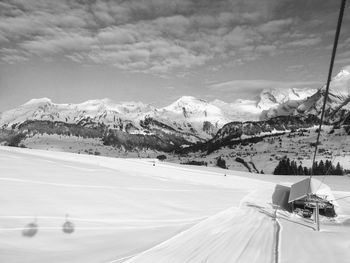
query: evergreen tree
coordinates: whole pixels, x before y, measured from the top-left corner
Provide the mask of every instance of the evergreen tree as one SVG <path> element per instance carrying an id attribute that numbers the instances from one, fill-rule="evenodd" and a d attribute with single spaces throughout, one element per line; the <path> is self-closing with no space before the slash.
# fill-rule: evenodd
<path id="1" fill-rule="evenodd" d="M 217 160 L 217 166 L 223 168 L 223 169 L 227 169 L 226 165 L 226 161 L 222 158 L 220 156 Z"/>
<path id="2" fill-rule="evenodd" d="M 318 168 L 317 170 L 318 166 L 318 162 L 316 161 L 312 166 L 310 173 L 310 174 L 314 175 L 318 175 Z"/>
<path id="3" fill-rule="evenodd" d="M 297 174 L 300 175 L 305 175 L 304 172 L 304 170 L 302 166 L 301 167 L 301 163 L 298 167 Z"/>
<path id="4" fill-rule="evenodd" d="M 319 162 L 315 162 L 312 167 L 312 170 L 311 168 L 303 167 L 300 163 L 299 167 L 296 162 L 297 161 L 292 160 L 291 162 L 289 158 L 284 158 L 280 160 L 278 164 L 274 170 L 274 174 L 277 175 L 311 175 L 309 174 L 316 175 L 344 175 L 344 170 L 341 166 L 339 162 L 337 164 L 335 168 L 331 161 L 327 160 L 325 162 L 322 160 Z"/>
<path id="5" fill-rule="evenodd" d="M 328 160 L 326 160 L 325 164 L 325 168 L 326 174 L 332 174 L 334 169 L 331 168 L 333 168 L 332 163 Z"/>
<path id="6" fill-rule="evenodd" d="M 290 160 L 291 159 L 287 158 L 285 166 L 286 167 L 286 171 L 285 175 L 289 175 L 293 174 L 293 172 L 291 168 Z"/>
<path id="7" fill-rule="evenodd" d="M 310 170 L 306 167 L 304 167 L 303 170 L 304 175 L 310 175 Z"/>
<path id="8" fill-rule="evenodd" d="M 273 174 L 276 175 L 280 175 L 281 173 L 281 160 L 275 168 Z"/>
<path id="9" fill-rule="evenodd" d="M 336 175 L 343 175 L 344 173 L 344 171 L 342 167 L 341 168 L 339 161 L 336 166 L 333 174 Z"/>
<path id="10" fill-rule="evenodd" d="M 298 175 L 298 169 L 297 165 L 295 161 L 291 161 L 291 174 L 294 175 Z"/>
<path id="11" fill-rule="evenodd" d="M 318 167 L 317 171 L 318 169 L 318 174 L 324 175 L 326 174 L 326 170 L 323 160 L 321 160 L 318 166 Z"/>

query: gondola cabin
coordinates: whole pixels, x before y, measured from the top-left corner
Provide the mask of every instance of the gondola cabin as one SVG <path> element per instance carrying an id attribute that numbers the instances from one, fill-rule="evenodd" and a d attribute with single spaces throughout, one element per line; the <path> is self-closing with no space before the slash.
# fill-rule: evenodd
<path id="1" fill-rule="evenodd" d="M 316 179 L 312 178 L 307 178 L 303 180 L 296 183 L 291 186 L 289 198 L 288 203 L 291 204 L 293 212 L 297 213 L 304 217 L 311 217 L 315 208 L 316 208 L 316 203 L 318 204 L 320 216 L 321 215 L 329 217 L 336 217 L 335 207 L 337 204 L 329 186 Z"/>

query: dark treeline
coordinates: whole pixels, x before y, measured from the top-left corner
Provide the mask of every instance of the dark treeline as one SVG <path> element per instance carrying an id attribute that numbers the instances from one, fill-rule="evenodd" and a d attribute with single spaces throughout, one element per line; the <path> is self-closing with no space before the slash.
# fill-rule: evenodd
<path id="1" fill-rule="evenodd" d="M 330 160 L 326 160 L 325 163 L 322 159 L 320 162 L 315 162 L 314 166 L 313 164 L 313 169 L 300 165 L 302 164 L 297 165 L 296 161 L 292 161 L 291 162 L 289 158 L 285 158 L 281 160 L 280 159 L 279 163 L 275 169 L 274 172 L 275 175 L 312 175 L 310 174 L 317 175 L 344 175 L 344 169 L 340 166 L 339 161 L 335 167 Z"/>
<path id="2" fill-rule="evenodd" d="M 183 162 L 180 164 L 189 165 L 193 165 L 204 166 L 208 166 L 208 163 L 204 161 L 200 161 L 190 160 L 192 161 Z"/>

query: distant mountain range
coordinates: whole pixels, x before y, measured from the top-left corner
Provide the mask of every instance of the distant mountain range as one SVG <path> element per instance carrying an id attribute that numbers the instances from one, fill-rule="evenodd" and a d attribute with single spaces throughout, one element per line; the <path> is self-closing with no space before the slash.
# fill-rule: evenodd
<path id="1" fill-rule="evenodd" d="M 342 121 L 344 122 L 349 118 L 350 106 L 350 71 L 343 69 L 332 80 L 330 86 L 329 94 L 326 106 L 326 110 L 325 114 L 326 118 L 329 122 L 338 122 Z M 293 100 L 287 100 L 263 111 L 260 117 L 262 119 L 269 119 L 278 116 L 291 116 L 289 115 L 300 116 L 310 115 L 320 116 L 326 88 L 325 86 L 310 94 L 306 98 Z"/>
<path id="2" fill-rule="evenodd" d="M 34 134 L 38 133 L 63 134 L 102 138 L 107 145 L 121 146 L 125 148 L 142 147 L 153 147 L 159 150 L 169 151 L 199 142 L 207 141 L 222 133 L 221 129 L 224 125 L 234 122 L 236 127 L 238 122 L 264 121 L 280 116 L 300 116 L 304 119 L 309 115 L 319 116 L 324 96 L 325 86 L 318 90 L 308 89 L 292 89 L 286 90 L 266 89 L 261 92 L 257 100 L 238 100 L 232 103 L 216 100 L 210 102 L 190 96 L 183 96 L 168 106 L 159 108 L 139 102 L 115 103 L 108 99 L 96 100 L 91 100 L 78 104 L 57 104 L 46 98 L 33 99 L 18 107 L 0 114 L 0 129 L 9 130 Z M 332 79 L 329 99 L 327 103 L 327 119 L 334 122 L 340 119 L 349 118 L 350 106 L 349 88 L 350 84 L 350 74 L 348 70 L 343 70 Z M 275 128 L 270 126 L 269 130 Z"/>

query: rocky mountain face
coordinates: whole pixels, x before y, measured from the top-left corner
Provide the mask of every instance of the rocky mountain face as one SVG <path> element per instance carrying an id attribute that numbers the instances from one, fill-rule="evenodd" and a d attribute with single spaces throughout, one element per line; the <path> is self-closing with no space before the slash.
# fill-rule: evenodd
<path id="1" fill-rule="evenodd" d="M 229 104 L 224 103 L 218 106 L 203 100 L 188 96 L 184 96 L 168 106 L 161 108 L 156 108 L 147 104 L 131 102 L 118 104 L 114 103 L 107 99 L 99 100 L 92 100 L 79 104 L 57 104 L 46 98 L 38 99 L 34 99 L 14 109 L 4 112 L 0 116 L 0 128 L 16 128 L 16 126 L 26 121 L 31 120 L 61 122 L 86 126 L 88 125 L 103 124 L 112 129 L 117 129 L 125 132 L 139 134 L 147 133 L 147 128 L 141 125 L 144 121 L 153 119 L 153 125 L 159 125 L 166 129 L 175 130 L 195 135 L 199 137 L 205 138 L 212 135 L 221 127 L 228 122 L 232 120 L 230 113 L 232 109 Z M 207 129 L 210 122 L 212 129 Z"/>
<path id="2" fill-rule="evenodd" d="M 193 145 L 181 150 L 182 153 L 200 151 L 208 154 L 222 147 L 240 144 L 255 143 L 261 141 L 264 137 L 273 136 L 300 129 L 309 128 L 315 125 L 318 125 L 325 93 L 325 86 L 318 90 L 292 89 L 285 91 L 279 91 L 271 89 L 263 90 L 260 95 L 257 107 L 263 110 L 260 117 L 261 121 L 232 122 L 225 125 L 218 131 L 214 137 L 206 142 Z M 350 70 L 344 69 L 334 77 L 331 82 L 329 94 L 326 106 L 325 119 L 325 124 L 347 125 L 345 129 L 348 133 L 350 122 Z"/>
<path id="3" fill-rule="evenodd" d="M 276 88 L 272 89 L 265 89 L 261 92 L 259 96 L 259 100 L 257 104 L 257 107 L 263 110 L 267 110 L 278 107 L 279 105 L 284 104 L 288 102 L 295 101 L 299 101 L 304 100 L 311 96 L 317 92 L 317 90 L 313 89 L 297 88 L 293 88 L 286 90 L 278 90 Z"/>
<path id="4" fill-rule="evenodd" d="M 292 116 L 283 116 L 275 117 L 265 121 L 232 122 L 225 125 L 220 129 L 214 137 L 206 142 L 196 144 L 180 150 L 179 153 L 184 153 L 200 151 L 209 154 L 214 151 L 223 147 L 239 144 L 245 144 L 256 143 L 263 140 L 263 138 L 267 137 L 280 135 L 292 131 L 309 128 L 319 123 L 319 120 L 316 116 L 310 115 L 306 117 Z"/>
<path id="5" fill-rule="evenodd" d="M 337 74 L 332 80 L 330 84 L 329 95 L 326 105 L 325 118 L 328 122 L 335 123 L 350 123 L 350 68 L 348 67 Z M 261 115 L 261 119 L 264 120 L 278 116 L 301 116 L 314 115 L 320 117 L 326 89 L 325 85 L 313 94 L 305 98 L 298 100 L 289 100 L 263 111 Z"/>

